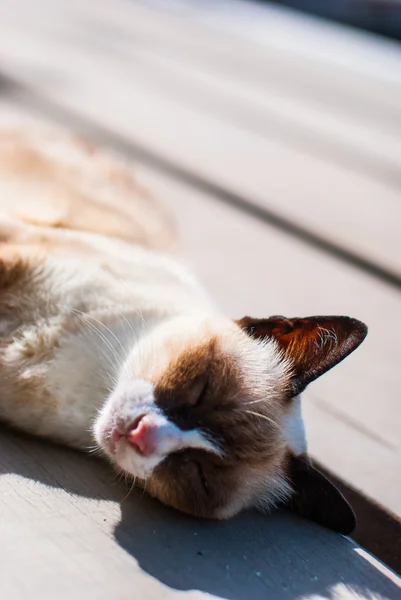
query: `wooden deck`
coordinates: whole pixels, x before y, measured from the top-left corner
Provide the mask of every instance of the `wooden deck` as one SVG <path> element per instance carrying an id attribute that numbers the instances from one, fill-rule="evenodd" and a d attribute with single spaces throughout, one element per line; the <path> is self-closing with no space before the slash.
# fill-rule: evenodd
<path id="1" fill-rule="evenodd" d="M 311 386 L 305 397 L 305 414 L 312 455 L 347 484 L 400 520 L 401 516 L 401 411 L 400 407 L 401 271 L 401 49 L 396 44 L 324 24 L 284 11 L 241 2 L 183 2 L 99 0 L 95 3 L 3 0 L 0 9 L 0 112 L 17 110 L 59 122 L 131 157 L 139 178 L 174 209 L 195 268 L 229 315 L 348 313 L 365 321 L 371 327 L 367 342 L 345 363 Z M 0 434 L 0 549 L 4 598 L 64 598 L 201 598 L 207 593 L 228 600 L 318 598 L 401 598 L 399 579 L 354 543 L 282 513 L 269 518 L 247 513 L 226 524 L 203 523 L 172 513 L 135 491 L 124 499 L 128 491 L 101 462 L 1 429 Z M 388 557 L 393 566 L 401 565 L 399 551 L 389 539 Z"/>

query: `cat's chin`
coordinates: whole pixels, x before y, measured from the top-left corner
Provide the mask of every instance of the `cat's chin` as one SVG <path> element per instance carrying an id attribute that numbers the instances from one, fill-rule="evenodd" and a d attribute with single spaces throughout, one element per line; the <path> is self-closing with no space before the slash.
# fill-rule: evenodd
<path id="1" fill-rule="evenodd" d="M 141 456 L 125 441 L 123 440 L 119 442 L 114 454 L 111 458 L 113 463 L 118 469 L 123 471 L 135 479 L 146 481 L 152 474 L 155 468 L 162 462 L 165 457 L 163 456 L 155 455 L 148 457 Z"/>

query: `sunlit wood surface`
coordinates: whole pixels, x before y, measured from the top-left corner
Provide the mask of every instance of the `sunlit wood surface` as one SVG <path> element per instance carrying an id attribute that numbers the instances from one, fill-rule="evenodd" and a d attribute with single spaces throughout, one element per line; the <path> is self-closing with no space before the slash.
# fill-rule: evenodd
<path id="1" fill-rule="evenodd" d="M 195 269 L 228 315 L 266 315 L 349 314 L 364 320 L 371 328 L 367 341 L 350 359 L 313 385 L 305 395 L 305 415 L 312 454 L 347 483 L 394 514 L 401 516 L 401 412 L 400 408 L 401 270 L 401 50 L 396 44 L 267 7 L 239 2 L 151 2 L 98 0 L 92 3 L 40 0 L 36 2 L 3 0 L 0 6 L 0 112 L 15 110 L 61 123 L 132 157 L 138 177 L 174 210 Z M 135 491 L 121 503 L 127 491 L 102 463 L 0 430 L 0 546 L 3 589 L 9 598 L 198 598 L 207 593 L 230 600 L 348 597 L 348 587 L 361 597 L 401 598 L 394 576 L 352 542 L 285 515 L 268 518 L 249 514 L 224 524 L 200 523 L 163 509 Z"/>

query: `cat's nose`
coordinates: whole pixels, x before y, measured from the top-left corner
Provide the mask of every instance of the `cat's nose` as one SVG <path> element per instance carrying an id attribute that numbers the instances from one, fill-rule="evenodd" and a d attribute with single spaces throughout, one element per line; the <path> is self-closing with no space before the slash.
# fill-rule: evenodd
<path id="1" fill-rule="evenodd" d="M 127 441 L 144 455 L 149 456 L 155 452 L 157 444 L 157 426 L 151 419 L 150 415 L 143 415 L 135 421 L 134 425 L 128 432 L 126 436 Z"/>

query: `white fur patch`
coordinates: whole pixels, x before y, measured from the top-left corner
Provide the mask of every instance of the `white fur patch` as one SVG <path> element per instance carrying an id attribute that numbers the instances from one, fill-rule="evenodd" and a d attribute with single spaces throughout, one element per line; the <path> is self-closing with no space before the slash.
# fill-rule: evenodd
<path id="1" fill-rule="evenodd" d="M 219 454 L 219 449 L 199 430 L 183 431 L 168 419 L 155 404 L 153 387 L 151 383 L 139 380 L 124 383 L 118 386 L 99 414 L 94 426 L 94 434 L 98 443 L 119 467 L 140 479 L 145 479 L 150 476 L 155 467 L 159 464 L 171 453 L 188 448 L 196 448 Z M 142 414 L 146 415 L 154 428 L 155 450 L 150 456 L 144 456 L 140 454 L 123 438 L 115 444 L 112 439 L 113 431 L 116 427 L 121 431 L 126 432 L 134 421 Z"/>
<path id="2" fill-rule="evenodd" d="M 285 438 L 291 449 L 296 456 L 307 452 L 307 445 L 305 429 L 302 414 L 301 396 L 299 395 L 292 399 L 292 405 L 289 413 L 285 418 L 283 425 L 284 429 L 283 430 Z"/>

